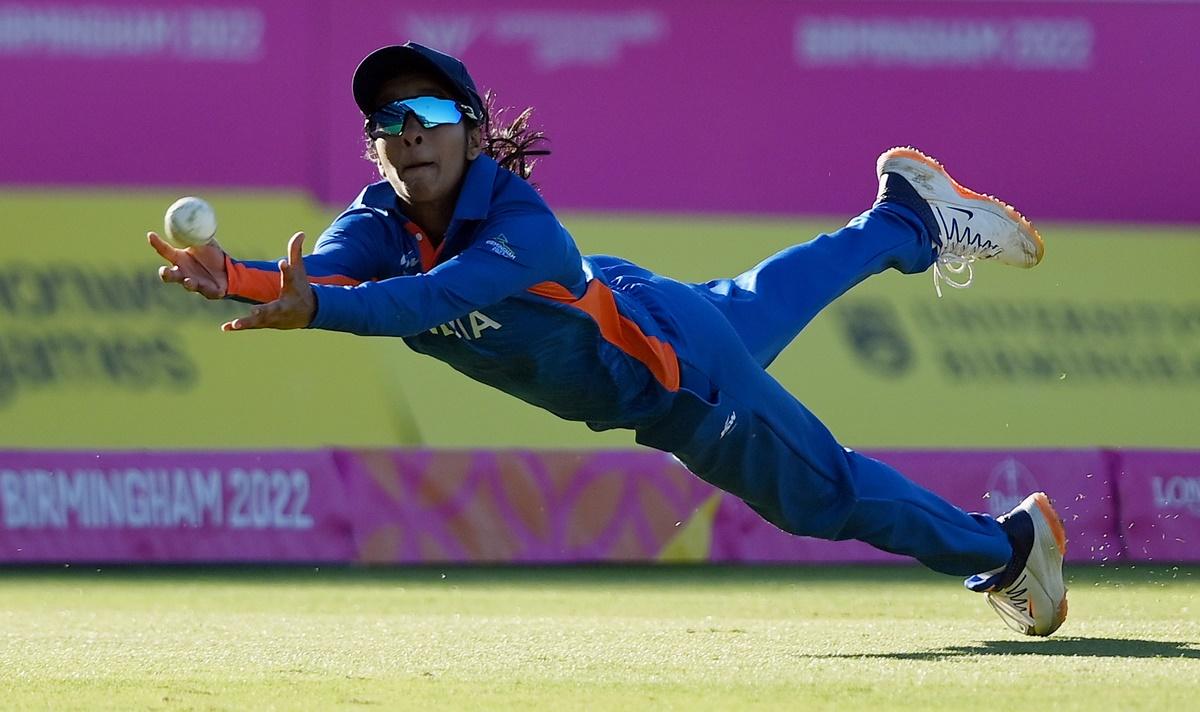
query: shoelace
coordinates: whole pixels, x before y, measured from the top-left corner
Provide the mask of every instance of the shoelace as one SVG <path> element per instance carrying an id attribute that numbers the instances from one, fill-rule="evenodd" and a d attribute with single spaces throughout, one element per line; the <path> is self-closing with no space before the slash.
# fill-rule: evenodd
<path id="1" fill-rule="evenodd" d="M 942 297 L 941 285 L 945 284 L 956 289 L 966 289 L 973 283 L 973 268 L 972 264 L 977 258 L 973 255 L 939 255 L 933 265 L 933 280 L 938 298 Z M 964 282 L 955 281 L 951 275 L 959 275 L 965 272 L 967 276 Z"/>

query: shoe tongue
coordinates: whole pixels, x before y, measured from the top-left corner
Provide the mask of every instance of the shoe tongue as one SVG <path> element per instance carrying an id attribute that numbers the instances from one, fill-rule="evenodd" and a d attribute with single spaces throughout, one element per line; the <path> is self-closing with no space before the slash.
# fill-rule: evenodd
<path id="1" fill-rule="evenodd" d="M 964 581 L 964 585 L 969 589 L 976 592 L 985 592 L 1005 589 L 1020 576 L 1026 565 L 1033 546 L 1034 530 L 1032 519 L 1027 511 L 1015 511 L 996 520 L 1008 537 L 1014 555 L 1005 566 L 984 573 L 973 575 Z"/>
<path id="2" fill-rule="evenodd" d="M 984 592 L 995 590 L 997 584 L 1001 579 L 1007 568 L 1007 565 L 994 570 L 974 575 L 968 578 L 964 581 L 964 585 L 970 590 L 976 592 Z"/>
<path id="3" fill-rule="evenodd" d="M 1035 533 L 1032 518 L 1028 512 L 1019 510 L 1011 513 L 999 521 L 1009 539 L 1013 553 L 1013 557 L 999 576 L 999 580 L 995 584 L 998 589 L 1003 589 L 1011 585 L 1020 575 L 1026 565 L 1033 546 Z"/>

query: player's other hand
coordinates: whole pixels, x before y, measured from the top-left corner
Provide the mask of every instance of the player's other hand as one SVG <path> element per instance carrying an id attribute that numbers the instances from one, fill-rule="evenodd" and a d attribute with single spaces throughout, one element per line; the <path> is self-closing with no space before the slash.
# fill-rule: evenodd
<path id="1" fill-rule="evenodd" d="M 308 327 L 315 313 L 316 300 L 306 274 L 302 257 L 304 233 L 298 232 L 288 241 L 287 258 L 278 262 L 281 278 L 281 293 L 277 300 L 252 307 L 247 315 L 222 324 L 222 330 L 230 331 L 265 328 L 280 329 L 292 329 Z"/>
<path id="2" fill-rule="evenodd" d="M 220 299 L 226 295 L 228 285 L 225 262 L 225 253 L 216 241 L 200 246 L 194 246 L 183 249 L 172 246 L 154 232 L 149 232 L 147 236 L 149 244 L 169 265 L 159 267 L 159 276 L 163 282 L 180 284 L 186 290 L 200 294 L 209 299 Z"/>

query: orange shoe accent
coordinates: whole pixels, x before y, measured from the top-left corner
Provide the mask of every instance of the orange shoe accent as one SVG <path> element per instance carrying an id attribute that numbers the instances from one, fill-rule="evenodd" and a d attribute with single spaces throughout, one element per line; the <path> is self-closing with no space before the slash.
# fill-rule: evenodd
<path id="1" fill-rule="evenodd" d="M 1049 523 L 1060 553 L 1065 556 L 1067 543 L 1065 529 L 1061 519 L 1057 513 L 1053 508 L 1047 494 L 1039 492 L 1035 494 L 1035 502 L 1038 507 Z"/>
<path id="2" fill-rule="evenodd" d="M 1067 601 L 1065 596 L 1057 608 L 1056 615 L 1052 622 L 1050 629 L 1038 635 L 1047 636 L 1051 635 L 1060 628 L 1067 618 L 1068 610 Z"/>
<path id="3" fill-rule="evenodd" d="M 893 156 L 907 158 L 924 164 L 938 171 L 948 179 L 955 190 L 960 196 L 970 199 L 990 201 L 1002 207 L 1008 216 L 1019 224 L 1031 235 L 1037 245 L 1037 259 L 1035 264 L 1040 263 L 1044 255 L 1044 242 L 1040 234 L 1030 221 L 1009 204 L 992 195 L 975 192 L 963 186 L 954 179 L 937 160 L 912 147 L 897 147 L 884 152 Z"/>

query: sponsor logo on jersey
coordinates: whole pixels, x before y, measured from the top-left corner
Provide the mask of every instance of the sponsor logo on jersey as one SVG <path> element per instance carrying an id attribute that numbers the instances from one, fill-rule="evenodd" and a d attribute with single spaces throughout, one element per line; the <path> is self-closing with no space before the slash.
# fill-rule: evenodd
<path id="1" fill-rule="evenodd" d="M 494 253 L 511 260 L 515 260 L 516 256 L 515 252 L 508 243 L 506 237 L 502 234 L 487 239 L 484 244 Z"/>
<path id="2" fill-rule="evenodd" d="M 724 426 L 720 434 L 719 439 L 725 437 L 736 425 L 736 411 L 731 411 L 724 424 Z"/>
<path id="3" fill-rule="evenodd" d="M 402 269 L 407 270 L 419 267 L 420 263 L 420 257 L 414 252 L 407 252 L 402 255 L 400 261 Z"/>
<path id="4" fill-rule="evenodd" d="M 479 311 L 473 311 L 464 316 L 431 329 L 430 333 L 470 340 L 479 339 L 487 329 L 492 329 L 498 330 L 502 328 L 501 324 Z"/>

